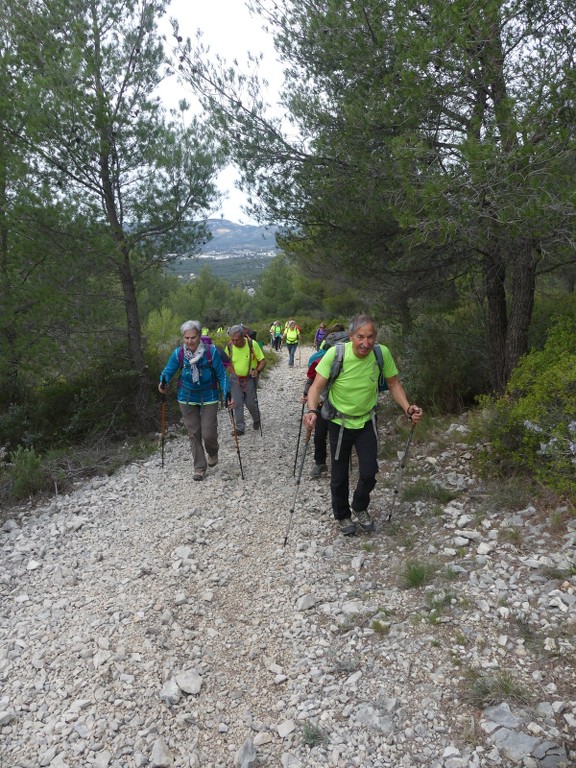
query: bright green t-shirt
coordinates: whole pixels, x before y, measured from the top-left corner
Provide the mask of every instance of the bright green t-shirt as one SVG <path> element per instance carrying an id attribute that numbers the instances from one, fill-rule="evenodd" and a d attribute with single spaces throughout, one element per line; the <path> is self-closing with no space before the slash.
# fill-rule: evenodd
<path id="1" fill-rule="evenodd" d="M 258 343 L 252 341 L 252 357 L 250 351 L 250 344 L 247 339 L 245 345 L 240 348 L 232 344 L 230 346 L 230 352 L 231 362 L 234 373 L 238 376 L 244 377 L 248 375 L 249 371 L 255 368 L 259 361 L 263 359 L 264 355 L 261 348 Z"/>
<path id="2" fill-rule="evenodd" d="M 377 359 L 373 352 L 364 358 L 359 358 L 354 354 L 351 341 L 344 344 L 344 354 L 341 371 L 330 388 L 329 399 L 336 409 L 345 415 L 345 424 L 347 428 L 356 429 L 362 428 L 370 418 L 370 413 L 377 403 L 379 370 Z M 398 375 L 398 371 L 389 349 L 385 346 L 380 345 L 383 357 L 383 373 L 385 379 Z M 329 380 L 331 366 L 336 354 L 336 344 L 321 359 L 316 369 L 317 373 Z M 341 419 L 334 417 L 333 422 L 341 423 Z"/>

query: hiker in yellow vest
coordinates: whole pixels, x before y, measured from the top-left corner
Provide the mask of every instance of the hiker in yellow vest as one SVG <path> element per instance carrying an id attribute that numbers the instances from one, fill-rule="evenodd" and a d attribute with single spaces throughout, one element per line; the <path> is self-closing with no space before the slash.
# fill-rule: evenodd
<path id="1" fill-rule="evenodd" d="M 283 339 L 285 342 L 288 350 L 289 358 L 289 367 L 293 368 L 296 349 L 297 349 L 300 337 L 300 330 L 294 320 L 290 320 L 288 326 L 285 330 L 283 335 Z"/>
<path id="2" fill-rule="evenodd" d="M 245 424 L 244 406 L 245 404 L 253 420 L 253 428 L 256 430 L 260 429 L 260 416 L 256 392 L 258 377 L 267 364 L 261 348 L 258 343 L 246 335 L 244 325 L 234 325 L 228 331 L 230 338 L 226 351 L 230 359 L 230 389 L 234 405 L 234 415 L 237 435 L 245 435 Z"/>

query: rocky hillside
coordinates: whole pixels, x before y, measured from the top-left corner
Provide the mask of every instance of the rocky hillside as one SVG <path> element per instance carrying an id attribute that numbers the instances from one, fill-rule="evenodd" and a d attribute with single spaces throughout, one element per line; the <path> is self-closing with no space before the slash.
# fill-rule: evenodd
<path id="1" fill-rule="evenodd" d="M 275 234 L 278 228 L 247 224 L 238 224 L 225 219 L 207 219 L 207 227 L 213 237 L 201 248 L 201 253 L 230 253 L 246 251 L 276 251 Z"/>
<path id="2" fill-rule="evenodd" d="M 25 506 L 13 512 L 0 531 L 0 764 L 8 768 L 242 767 L 482 768 L 503 767 L 548 768 L 576 765 L 575 724 L 576 523 L 562 507 L 544 510 L 523 502 L 503 512 L 472 473 L 465 421 L 456 422 L 427 444 L 416 433 L 402 485 L 414 500 L 398 502 L 388 523 L 398 464 L 384 459 L 373 501 L 377 532 L 346 539 L 339 535 L 330 513 L 328 479 L 311 480 L 312 457 L 307 455 L 300 486 L 293 475 L 304 367 L 289 369 L 284 357 L 260 388 L 263 435 L 250 429 L 240 442 L 244 481 L 226 413 L 220 414 L 221 460 L 202 483 L 193 482 L 188 442 L 181 434 L 167 442 L 164 469 L 158 454 L 111 477 L 101 477 L 41 507 Z M 402 451 L 405 438 L 382 424 L 382 443 Z"/>

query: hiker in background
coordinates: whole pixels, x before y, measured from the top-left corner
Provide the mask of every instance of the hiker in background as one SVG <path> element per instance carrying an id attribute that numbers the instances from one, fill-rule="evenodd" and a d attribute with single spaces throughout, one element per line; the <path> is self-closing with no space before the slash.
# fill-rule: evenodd
<path id="1" fill-rule="evenodd" d="M 284 333 L 289 328 L 290 324 L 290 323 L 294 322 L 297 329 L 300 333 L 302 333 L 302 329 L 293 319 L 289 319 L 285 322 L 284 327 Z"/>
<path id="2" fill-rule="evenodd" d="M 272 324 L 270 330 L 271 342 L 271 346 L 277 351 L 279 351 L 281 347 L 282 339 L 283 332 L 281 323 L 276 319 Z"/>
<path id="3" fill-rule="evenodd" d="M 377 402 L 380 373 L 378 360 L 374 351 L 377 335 L 375 321 L 369 315 L 358 315 L 352 321 L 349 328 L 350 341 L 345 344 L 341 371 L 331 384 L 323 408 L 324 416 L 329 419 L 328 429 L 332 466 L 330 487 L 333 513 L 343 535 L 355 535 L 357 523 L 364 532 L 373 531 L 373 523 L 368 509 L 371 493 L 376 483 L 375 475 L 378 471 L 376 422 L 374 410 Z M 337 352 L 336 344 L 321 359 L 316 368 L 316 375 L 307 397 L 308 411 L 303 418 L 307 429 L 314 429 L 317 423 L 320 394 L 330 382 L 331 367 Z M 398 378 L 398 371 L 389 349 L 382 346 L 382 373 L 392 397 L 415 424 L 422 419 L 422 410 L 416 405 L 410 403 Z M 359 464 L 359 475 L 351 505 L 349 499 L 349 459 L 353 447 L 355 446 Z"/>
<path id="4" fill-rule="evenodd" d="M 321 416 L 321 400 L 317 407 L 318 412 L 313 435 L 314 447 L 314 466 L 309 474 L 313 478 L 319 478 L 322 474 L 327 472 L 327 453 L 328 421 Z M 301 403 L 307 403 L 307 395 L 316 375 L 316 367 L 327 350 L 332 346 L 340 341 L 346 341 L 349 337 L 343 325 L 337 323 L 327 331 L 327 337 L 323 340 L 324 346 L 311 355 L 308 361 L 307 377 L 302 397 L 300 399 Z"/>
<path id="5" fill-rule="evenodd" d="M 290 368 L 294 366 L 295 353 L 298 346 L 300 335 L 300 330 L 297 326 L 294 320 L 290 320 L 288 326 L 285 330 L 283 336 L 288 352 L 289 358 L 288 363 Z"/>
<path id="6" fill-rule="evenodd" d="M 194 473 L 192 478 L 198 482 L 204 479 L 207 467 L 214 467 L 218 462 L 219 445 L 218 440 L 217 415 L 220 398 L 225 403 L 229 388 L 229 381 L 218 349 L 212 344 L 202 341 L 202 325 L 197 321 L 192 320 L 184 323 L 180 329 L 183 339 L 183 344 L 174 350 L 160 376 L 159 391 L 164 394 L 172 377 L 180 369 L 180 376 L 178 380 L 177 398 L 183 422 L 188 432 L 192 452 Z M 235 404 L 231 401 L 230 408 Z"/>
<path id="7" fill-rule="evenodd" d="M 202 332 L 201 330 L 202 336 L 206 336 L 208 337 L 210 336 L 210 332 L 208 327 L 202 327 Z"/>
<path id="8" fill-rule="evenodd" d="M 230 338 L 226 351 L 230 359 L 230 388 L 234 404 L 234 412 L 236 431 L 236 435 L 244 435 L 246 426 L 244 410 L 245 404 L 253 420 L 253 428 L 256 430 L 260 429 L 260 416 L 256 391 L 259 375 L 267 363 L 264 357 L 261 347 L 248 336 L 243 325 L 238 324 L 231 327 L 228 331 Z"/>
<path id="9" fill-rule="evenodd" d="M 318 328 L 315 333 L 313 345 L 315 350 L 319 350 L 321 345 L 321 344 L 327 335 L 328 331 L 324 322 L 321 322 Z"/>

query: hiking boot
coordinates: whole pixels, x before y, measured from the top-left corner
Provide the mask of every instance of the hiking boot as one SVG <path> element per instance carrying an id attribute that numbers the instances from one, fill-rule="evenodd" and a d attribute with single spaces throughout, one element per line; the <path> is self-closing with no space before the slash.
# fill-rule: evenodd
<path id="1" fill-rule="evenodd" d="M 253 422 L 253 429 L 255 430 L 259 430 L 260 428 L 260 420 L 258 420 Z"/>
<path id="2" fill-rule="evenodd" d="M 196 470 L 194 473 L 193 478 L 194 481 L 203 481 L 205 475 L 204 471 L 200 470 Z"/>
<path id="3" fill-rule="evenodd" d="M 327 465 L 325 464 L 315 464 L 311 471 L 310 476 L 313 478 L 318 478 L 320 477 L 322 473 L 326 473 L 327 471 Z"/>
<path id="4" fill-rule="evenodd" d="M 362 510 L 360 511 L 354 511 L 354 516 L 359 525 L 364 532 L 370 532 L 374 530 L 374 525 L 368 510 Z"/>
<path id="5" fill-rule="evenodd" d="M 352 536 L 356 534 L 356 525 L 349 516 L 348 518 L 340 519 L 337 521 L 341 532 L 344 536 Z"/>
<path id="6" fill-rule="evenodd" d="M 213 467 L 217 465 L 218 463 L 218 456 L 217 454 L 213 456 L 209 455 L 207 457 L 207 463 L 209 467 Z"/>
<path id="7" fill-rule="evenodd" d="M 236 432 L 232 431 L 232 435 L 233 437 L 236 433 L 237 436 L 242 436 L 245 434 L 244 430 L 237 429 Z"/>

